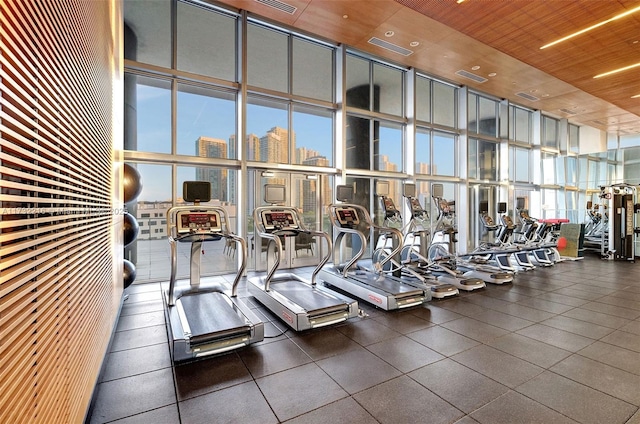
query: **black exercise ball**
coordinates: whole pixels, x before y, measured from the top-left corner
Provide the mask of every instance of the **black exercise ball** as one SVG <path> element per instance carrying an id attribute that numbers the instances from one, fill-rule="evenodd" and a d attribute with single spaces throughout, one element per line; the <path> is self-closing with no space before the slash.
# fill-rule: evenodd
<path id="1" fill-rule="evenodd" d="M 125 163 L 124 166 L 123 189 L 124 189 L 124 203 L 128 203 L 134 200 L 138 197 L 142 190 L 142 178 L 137 169 L 130 165 Z"/>
<path id="2" fill-rule="evenodd" d="M 138 235 L 139 231 L 139 225 L 135 217 L 131 214 L 127 212 L 123 216 L 124 247 L 125 247 L 135 241 Z"/>
<path id="3" fill-rule="evenodd" d="M 136 268 L 134 264 L 128 260 L 125 259 L 123 263 L 123 281 L 125 289 L 135 281 L 136 275 Z"/>

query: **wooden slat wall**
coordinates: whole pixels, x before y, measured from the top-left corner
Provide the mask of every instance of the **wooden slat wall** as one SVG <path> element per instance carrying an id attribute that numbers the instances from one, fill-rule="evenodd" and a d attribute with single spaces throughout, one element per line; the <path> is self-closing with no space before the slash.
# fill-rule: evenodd
<path id="1" fill-rule="evenodd" d="M 121 219 L 113 213 L 119 191 L 115 186 L 119 180 L 114 174 L 114 60 L 115 50 L 111 25 L 115 1 L 68 0 L 3 0 L 0 4 L 0 191 L 0 423 L 70 423 L 83 421 L 108 343 L 122 293 L 122 276 L 118 275 L 117 232 Z"/>

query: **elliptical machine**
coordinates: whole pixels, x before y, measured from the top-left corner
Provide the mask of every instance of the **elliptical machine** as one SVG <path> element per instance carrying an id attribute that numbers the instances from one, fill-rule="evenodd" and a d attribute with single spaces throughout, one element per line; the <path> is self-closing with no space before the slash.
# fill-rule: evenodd
<path id="1" fill-rule="evenodd" d="M 428 225 L 428 213 L 421 206 L 415 196 L 415 184 L 403 184 L 403 194 L 412 210 L 412 217 L 408 224 L 402 229 L 403 243 L 400 253 L 400 263 L 390 256 L 393 246 L 389 244 L 390 240 L 385 234 L 381 234 L 377 240 L 377 244 L 372 256 L 372 262 L 379 263 L 384 259 L 388 259 L 386 271 L 399 271 L 401 276 L 410 281 L 416 279 L 428 287 L 433 298 L 440 299 L 459 294 L 459 290 L 455 285 L 438 281 L 438 277 L 431 272 L 428 263 L 421 264 L 419 258 L 412 258 L 411 253 L 415 248 L 417 255 L 421 252 L 426 252 L 430 235 Z M 384 225 L 388 227 L 402 222 L 402 218 L 392 199 L 388 195 L 388 184 L 379 181 L 375 188 L 384 216 Z"/>

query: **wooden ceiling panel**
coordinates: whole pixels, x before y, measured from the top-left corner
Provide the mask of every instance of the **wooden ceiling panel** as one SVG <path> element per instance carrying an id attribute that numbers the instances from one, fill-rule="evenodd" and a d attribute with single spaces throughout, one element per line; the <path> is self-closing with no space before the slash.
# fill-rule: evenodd
<path id="1" fill-rule="evenodd" d="M 640 94 L 640 68 L 599 79 L 592 79 L 596 74 L 640 62 L 640 12 L 633 14 L 541 51 L 543 45 L 639 6 L 638 0 L 519 0 L 501 1 L 467 0 L 461 3 L 427 0 L 278 0 L 298 8 L 292 15 L 266 6 L 255 0 L 222 0 L 221 2 L 339 43 L 343 43 L 402 65 L 411 66 L 437 77 L 477 89 L 522 105 L 568 116 L 571 121 L 610 131 L 640 129 L 640 99 L 631 99 L 632 94 Z M 372 35 L 415 52 L 406 57 L 367 43 Z M 481 84 L 455 75 L 461 68 L 489 79 Z M 541 99 L 530 103 L 514 93 L 532 91 Z M 571 109 L 571 105 L 587 105 L 577 110 L 586 110 L 569 116 L 559 109 Z M 395 32 L 393 37 L 383 39 L 385 31 Z M 414 48 L 407 45 L 413 40 L 421 44 Z M 496 77 L 488 77 L 489 72 L 497 72 Z M 475 65 L 481 66 L 478 71 L 470 70 Z"/>

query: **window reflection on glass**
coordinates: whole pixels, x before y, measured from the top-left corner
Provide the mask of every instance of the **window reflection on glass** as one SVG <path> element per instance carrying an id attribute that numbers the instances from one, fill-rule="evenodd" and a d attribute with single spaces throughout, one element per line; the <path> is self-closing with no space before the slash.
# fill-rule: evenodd
<path id="1" fill-rule="evenodd" d="M 248 160 L 275 163 L 289 163 L 289 138 L 287 105 L 285 103 L 257 98 L 248 99 L 246 120 L 247 128 L 247 139 L 245 145 Z M 295 134 L 291 135 L 291 149 L 295 151 Z"/>
<path id="2" fill-rule="evenodd" d="M 541 155 L 541 163 L 543 184 L 556 184 L 555 178 L 556 174 L 555 170 L 556 158 L 556 154 L 547 153 L 543 152 Z"/>
<path id="3" fill-rule="evenodd" d="M 431 122 L 431 80 L 425 77 L 417 76 L 416 79 L 416 119 L 420 121 Z"/>
<path id="4" fill-rule="evenodd" d="M 468 93 L 468 128 L 469 132 L 474 133 L 478 133 L 478 107 L 477 109 L 478 96 L 473 93 Z"/>
<path id="5" fill-rule="evenodd" d="M 247 74 L 248 84 L 259 87 L 287 93 L 288 91 L 289 70 L 288 51 L 288 35 L 271 29 L 250 23 L 247 27 Z"/>
<path id="6" fill-rule="evenodd" d="M 494 100 L 481 97 L 479 97 L 478 118 L 478 133 L 494 137 L 497 137 L 498 126 L 497 123 L 498 122 L 497 109 L 498 102 Z"/>
<path id="7" fill-rule="evenodd" d="M 334 129 L 333 112 L 329 110 L 295 105 L 293 108 L 293 128 L 296 142 L 294 163 L 303 165 L 329 167 L 333 165 L 333 148 L 334 142 L 333 137 Z"/>
<path id="8" fill-rule="evenodd" d="M 599 163 L 594 160 L 588 160 L 588 171 L 587 184 L 588 188 L 593 189 L 598 188 L 599 176 Z"/>
<path id="9" fill-rule="evenodd" d="M 558 139 L 558 122 L 556 119 L 545 116 L 543 116 L 542 121 L 542 138 L 541 142 L 542 146 L 554 148 L 558 148 L 559 144 Z"/>
<path id="10" fill-rule="evenodd" d="M 125 23 L 124 40 L 125 59 L 171 68 L 171 49 L 166 47 L 171 45 L 171 8 L 172 0 L 124 0 L 123 5 L 123 14 Z"/>
<path id="11" fill-rule="evenodd" d="M 569 124 L 569 152 L 575 153 L 579 153 L 579 127 L 575 125 Z"/>
<path id="12" fill-rule="evenodd" d="M 222 92 L 184 84 L 178 85 L 177 104 L 177 153 L 183 155 L 191 155 L 215 158 L 235 158 L 235 127 L 236 115 L 235 94 Z"/>
<path id="13" fill-rule="evenodd" d="M 467 156 L 467 166 L 468 178 L 474 179 L 478 178 L 478 139 L 469 139 L 468 145 Z"/>
<path id="14" fill-rule="evenodd" d="M 202 7 L 182 2 L 177 2 L 177 65 L 178 69 L 189 72 L 232 81 L 236 81 L 236 18 L 209 10 Z M 163 49 L 168 51 L 172 50 L 165 47 Z"/>
<path id="15" fill-rule="evenodd" d="M 576 187 L 578 186 L 577 167 L 577 158 L 573 157 L 566 157 L 566 186 Z"/>
<path id="16" fill-rule="evenodd" d="M 515 182 L 531 183 L 530 166 L 530 152 L 528 149 L 520 148 L 514 148 L 515 159 L 514 163 L 510 164 L 510 169 L 515 169 Z"/>
<path id="17" fill-rule="evenodd" d="M 379 139 L 374 141 L 374 170 L 397 172 L 402 172 L 402 154 L 403 148 L 402 125 L 387 123 L 378 123 L 374 121 L 374 125 L 379 125 Z"/>
<path id="18" fill-rule="evenodd" d="M 371 169 L 370 158 L 370 143 L 371 121 L 368 119 L 348 115 L 346 122 L 346 137 L 345 158 L 347 168 L 362 169 Z"/>
<path id="19" fill-rule="evenodd" d="M 305 40 L 293 38 L 293 67 L 292 71 L 293 77 L 293 94 L 317 99 L 327 101 L 333 101 L 334 83 L 333 85 L 334 53 L 334 49 Z"/>
<path id="20" fill-rule="evenodd" d="M 519 108 L 514 107 L 513 110 L 515 114 L 515 133 L 513 138 L 514 140 L 531 144 L 531 128 L 532 112 Z"/>
<path id="21" fill-rule="evenodd" d="M 431 138 L 430 133 L 427 129 L 418 128 L 416 132 L 415 149 L 415 172 L 418 174 L 431 174 Z"/>
<path id="22" fill-rule="evenodd" d="M 432 173 L 435 175 L 450 176 L 455 176 L 455 136 L 449 134 L 434 132 L 433 135 L 433 166 Z"/>
<path id="23" fill-rule="evenodd" d="M 478 172 L 480 179 L 493 181 L 497 181 L 498 147 L 498 143 L 480 140 L 478 142 Z"/>
<path id="24" fill-rule="evenodd" d="M 168 81 L 127 74 L 124 81 L 127 86 L 135 84 L 135 120 L 129 124 L 135 128 L 135 134 L 125 138 L 125 149 L 144 152 L 171 153 L 171 83 Z M 131 134 L 132 130 L 126 133 Z"/>
<path id="25" fill-rule="evenodd" d="M 556 159 L 556 184 L 562 186 L 566 185 L 565 172 L 565 157 L 563 156 L 558 156 Z"/>
<path id="26" fill-rule="evenodd" d="M 369 61 L 352 55 L 347 55 L 346 64 L 346 102 L 347 106 L 370 110 L 370 80 Z"/>
<path id="27" fill-rule="evenodd" d="M 374 101 L 373 104 L 373 111 L 378 112 L 401 116 L 403 112 L 403 71 L 380 64 L 374 62 L 373 67 Z"/>
<path id="28" fill-rule="evenodd" d="M 433 123 L 454 128 L 456 125 L 456 93 L 457 91 L 455 87 L 435 81 L 433 81 Z"/>

